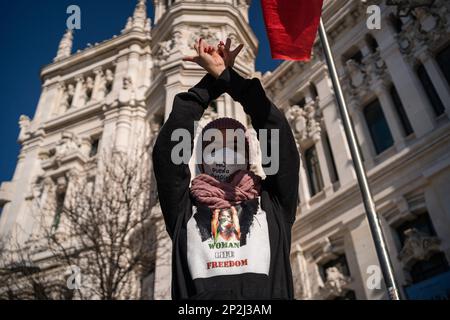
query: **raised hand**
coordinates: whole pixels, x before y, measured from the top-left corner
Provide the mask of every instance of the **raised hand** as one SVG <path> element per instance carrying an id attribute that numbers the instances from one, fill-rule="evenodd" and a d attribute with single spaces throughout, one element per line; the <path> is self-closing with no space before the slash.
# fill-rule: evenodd
<path id="1" fill-rule="evenodd" d="M 205 69 L 209 73 L 217 79 L 220 75 L 226 68 L 224 59 L 222 57 L 214 47 L 209 46 L 201 37 L 198 42 L 194 46 L 197 52 L 197 56 L 188 56 L 183 58 L 183 61 L 188 61 L 196 63 Z"/>
<path id="2" fill-rule="evenodd" d="M 225 45 L 221 40 L 218 46 L 218 50 L 219 54 L 223 59 L 226 67 L 233 67 L 235 62 L 235 60 L 238 55 L 244 46 L 242 43 L 233 50 L 231 50 L 231 39 L 227 37 Z"/>

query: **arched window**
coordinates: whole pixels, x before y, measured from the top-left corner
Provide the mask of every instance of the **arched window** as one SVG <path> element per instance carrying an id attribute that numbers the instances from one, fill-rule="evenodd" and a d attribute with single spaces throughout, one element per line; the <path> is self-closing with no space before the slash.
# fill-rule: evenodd
<path id="1" fill-rule="evenodd" d="M 384 115 L 380 104 L 378 100 L 375 100 L 365 107 L 363 112 L 375 149 L 376 153 L 379 154 L 393 145 L 393 139 Z"/>
<path id="2" fill-rule="evenodd" d="M 323 180 L 321 172 L 320 165 L 315 146 L 312 146 L 306 150 L 304 154 L 305 158 L 305 163 L 307 172 L 308 180 L 308 184 L 311 197 L 313 196 L 322 190 L 324 186 Z"/>

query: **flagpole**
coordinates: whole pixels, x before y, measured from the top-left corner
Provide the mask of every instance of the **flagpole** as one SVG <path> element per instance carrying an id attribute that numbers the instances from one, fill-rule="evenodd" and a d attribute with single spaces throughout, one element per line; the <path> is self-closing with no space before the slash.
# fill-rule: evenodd
<path id="1" fill-rule="evenodd" d="M 356 137 L 350 119 L 347 106 L 344 97 L 336 69 L 334 60 L 328 40 L 325 28 L 322 19 L 320 19 L 319 32 L 322 45 L 335 93 L 338 105 L 342 118 L 347 141 L 349 146 L 356 174 L 371 232 L 383 275 L 388 291 L 389 296 L 391 300 L 400 300 L 399 292 L 386 244 L 379 218 L 376 212 L 375 206 L 366 174 L 361 155 L 359 151 Z"/>

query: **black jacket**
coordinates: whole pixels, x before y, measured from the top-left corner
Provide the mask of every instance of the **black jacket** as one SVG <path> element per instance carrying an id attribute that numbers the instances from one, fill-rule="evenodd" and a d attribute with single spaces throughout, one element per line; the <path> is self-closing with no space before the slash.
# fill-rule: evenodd
<path id="1" fill-rule="evenodd" d="M 298 197 L 299 163 L 299 155 L 291 129 L 285 117 L 267 97 L 259 79 L 245 79 L 231 68 L 227 68 L 217 79 L 208 74 L 196 85 L 186 92 L 177 94 L 174 100 L 172 111 L 168 119 L 161 129 L 153 150 L 153 159 L 160 203 L 167 229 L 173 243 L 172 262 L 172 299 L 293 299 L 293 285 L 290 261 L 291 229 L 295 220 Z M 188 165 L 174 165 L 171 160 L 171 150 L 179 141 L 171 141 L 171 134 L 175 129 L 186 128 L 194 138 L 194 121 L 199 121 L 210 102 L 226 91 L 234 100 L 240 102 L 251 119 L 254 129 L 279 129 L 279 169 L 277 174 L 268 176 L 262 183 L 262 191 L 260 199 L 261 208 L 266 212 L 269 244 L 260 244 L 270 246 L 270 262 L 268 275 L 259 273 L 244 273 L 192 279 L 188 264 L 187 250 L 187 225 L 193 213 L 193 203 L 189 188 L 191 176 Z"/>

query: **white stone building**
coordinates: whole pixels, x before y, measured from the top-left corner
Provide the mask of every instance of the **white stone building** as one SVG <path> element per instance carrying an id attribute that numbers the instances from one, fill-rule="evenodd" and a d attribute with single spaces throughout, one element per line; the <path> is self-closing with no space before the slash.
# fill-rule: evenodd
<path id="1" fill-rule="evenodd" d="M 19 120 L 21 150 L 13 179 L 0 185 L 0 204 L 3 208 L 0 220 L 0 236 L 5 236 L 21 225 L 21 241 L 25 241 L 33 228 L 26 205 L 32 200 L 37 176 L 46 177 L 48 182 L 64 186 L 68 169 L 90 163 L 95 167 L 96 154 L 103 149 L 114 147 L 127 151 L 152 140 L 170 112 L 174 96 L 195 84 L 205 74 L 200 68 L 181 60 L 184 55 L 193 54 L 193 42 L 200 36 L 215 43 L 227 37 L 246 45 L 235 66 L 243 75 L 260 77 L 270 97 L 286 114 L 292 126 L 302 157 L 298 213 L 292 236 L 292 261 L 297 299 L 386 299 L 385 290 L 376 288 L 377 260 L 331 83 L 319 44 L 315 46 L 313 59 L 309 63 L 285 62 L 272 72 L 262 75 L 254 69 L 258 42 L 249 25 L 248 14 L 250 0 L 154 0 L 154 28 L 147 16 L 145 0 L 139 0 L 134 12 L 119 35 L 75 53 L 71 52 L 73 35 L 69 30 L 62 38 L 55 60 L 41 70 L 42 92 L 33 120 L 23 115 Z M 432 8 L 418 8 L 402 19 L 396 17 L 394 7 L 386 6 L 383 1 L 367 1 L 381 6 L 381 30 L 369 30 L 366 25 L 368 4 L 357 0 L 326 1 L 323 14 L 375 200 L 403 296 L 413 298 L 443 294 L 419 289 L 434 282 L 449 291 L 450 231 L 450 199 L 447 195 L 450 185 L 450 6 L 448 1 L 436 0 Z M 144 279 L 145 297 L 160 299 L 170 298 L 170 266 L 157 260 L 152 274 Z M 204 122 L 216 117 L 229 116 L 249 124 L 241 106 L 224 94 L 208 110 Z M 170 257 L 170 240 L 160 237 L 157 256 Z M 155 215 L 161 210 L 155 205 Z"/>

